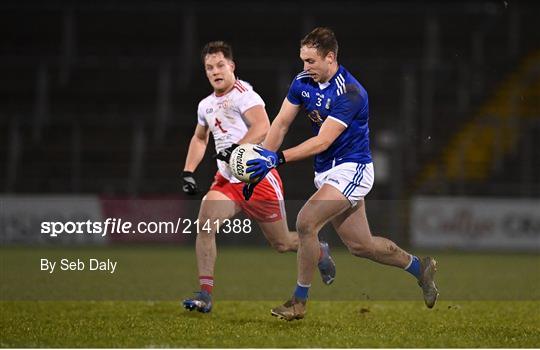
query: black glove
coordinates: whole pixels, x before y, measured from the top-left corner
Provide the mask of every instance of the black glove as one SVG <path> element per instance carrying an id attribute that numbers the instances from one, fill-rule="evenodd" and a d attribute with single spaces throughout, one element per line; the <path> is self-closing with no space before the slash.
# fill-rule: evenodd
<path id="1" fill-rule="evenodd" d="M 184 193 L 191 195 L 195 195 L 198 191 L 198 187 L 196 182 L 193 176 L 193 172 L 187 171 L 183 171 L 182 176 L 182 189 Z"/>
<path id="2" fill-rule="evenodd" d="M 232 153 L 239 145 L 234 143 L 229 147 L 220 151 L 212 156 L 212 158 L 217 159 L 224 161 L 228 163 L 230 159 Z"/>

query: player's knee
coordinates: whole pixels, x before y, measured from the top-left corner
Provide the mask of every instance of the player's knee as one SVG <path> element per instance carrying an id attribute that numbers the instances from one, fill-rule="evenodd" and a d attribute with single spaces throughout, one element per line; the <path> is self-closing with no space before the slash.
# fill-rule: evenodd
<path id="1" fill-rule="evenodd" d="M 367 242 L 350 242 L 346 245 L 350 253 L 356 256 L 370 258 L 373 254 L 373 249 L 372 245 Z"/>
<path id="2" fill-rule="evenodd" d="M 296 229 L 300 237 L 308 235 L 316 235 L 318 230 L 317 224 L 318 222 L 316 214 L 309 210 L 302 209 L 299 213 L 297 217 L 296 224 Z"/>
<path id="3" fill-rule="evenodd" d="M 315 220 L 311 220 L 305 216 L 299 215 L 297 220 L 296 227 L 299 236 L 304 236 L 316 234 L 316 227 L 313 221 Z"/>

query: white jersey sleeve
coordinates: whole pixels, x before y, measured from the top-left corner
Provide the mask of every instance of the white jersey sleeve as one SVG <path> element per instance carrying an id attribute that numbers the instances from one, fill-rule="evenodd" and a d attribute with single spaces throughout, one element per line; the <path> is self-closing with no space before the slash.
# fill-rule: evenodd
<path id="1" fill-rule="evenodd" d="M 253 90 L 254 89 L 250 89 L 244 93 L 240 94 L 236 102 L 239 110 L 242 115 L 248 110 L 253 107 L 259 105 L 263 107 L 266 105 L 263 100 L 258 93 Z"/>

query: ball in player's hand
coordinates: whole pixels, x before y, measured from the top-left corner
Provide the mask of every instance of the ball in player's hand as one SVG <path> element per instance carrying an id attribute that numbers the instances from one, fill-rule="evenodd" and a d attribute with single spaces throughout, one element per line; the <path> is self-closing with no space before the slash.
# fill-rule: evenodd
<path id="1" fill-rule="evenodd" d="M 252 159 L 261 158 L 261 155 L 253 148 L 257 145 L 245 143 L 235 148 L 230 157 L 229 164 L 232 174 L 239 180 L 246 183 L 252 183 L 257 181 L 250 180 L 250 173 L 246 171 L 248 167 L 246 163 Z"/>

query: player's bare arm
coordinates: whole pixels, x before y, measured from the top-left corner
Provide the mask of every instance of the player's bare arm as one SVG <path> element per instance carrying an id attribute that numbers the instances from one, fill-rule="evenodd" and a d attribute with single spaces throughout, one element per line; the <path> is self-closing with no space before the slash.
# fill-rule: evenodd
<path id="1" fill-rule="evenodd" d="M 250 125 L 246 134 L 238 142 L 238 144 L 248 143 L 252 143 L 257 144 L 262 142 L 267 134 L 270 127 L 269 119 L 265 109 L 263 105 L 258 105 L 250 108 L 244 112 L 244 116 L 248 123 Z"/>
<path id="2" fill-rule="evenodd" d="M 209 128 L 203 125 L 197 124 L 194 134 L 191 139 L 185 163 L 184 170 L 190 172 L 194 172 L 202 160 L 205 153 L 208 142 L 209 136 Z"/>
<path id="3" fill-rule="evenodd" d="M 287 134 L 289 127 L 294 120 L 300 110 L 300 106 L 291 103 L 285 98 L 278 114 L 274 120 L 263 143 L 263 147 L 270 150 L 275 151 L 280 147 L 283 141 L 285 135 Z"/>
<path id="4" fill-rule="evenodd" d="M 302 143 L 292 148 L 284 150 L 283 154 L 287 162 L 296 161 L 304 159 L 323 152 L 328 149 L 339 136 L 346 128 L 343 124 L 329 118 L 322 123 L 322 125 L 318 135 L 310 138 Z"/>
<path id="5" fill-rule="evenodd" d="M 329 118 L 322 123 L 318 134 L 297 146 L 284 151 L 274 152 L 265 148 L 259 148 L 255 150 L 263 157 L 256 159 L 251 159 L 246 163 L 248 167 L 246 171 L 250 174 L 250 179 L 256 182 L 265 177 L 270 170 L 286 162 L 301 160 L 325 151 L 339 136 L 347 128 L 342 124 Z M 254 185 L 245 187 L 244 196 L 247 201 L 250 197 Z"/>

